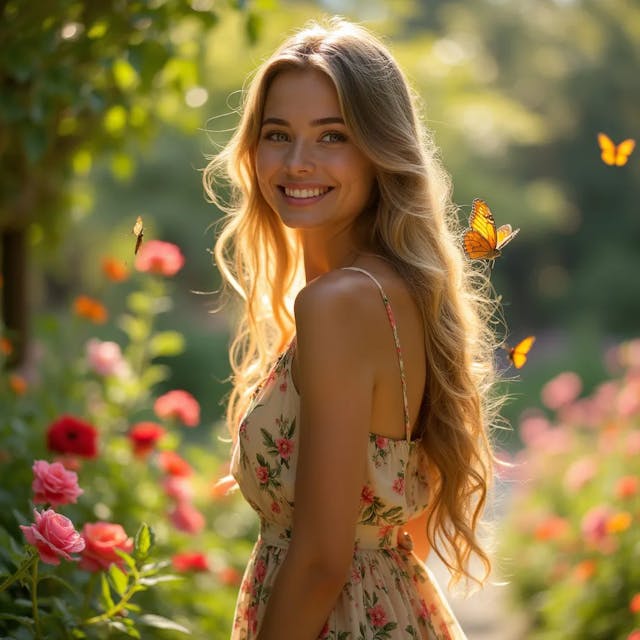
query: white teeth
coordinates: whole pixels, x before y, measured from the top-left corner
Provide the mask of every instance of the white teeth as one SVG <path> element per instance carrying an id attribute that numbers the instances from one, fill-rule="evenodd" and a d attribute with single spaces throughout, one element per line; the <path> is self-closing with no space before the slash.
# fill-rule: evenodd
<path id="1" fill-rule="evenodd" d="M 306 188 L 302 189 L 294 188 L 284 187 L 284 192 L 288 197 L 304 199 L 305 198 L 317 197 L 327 192 L 330 188 L 319 188 L 317 187 L 308 189 Z"/>

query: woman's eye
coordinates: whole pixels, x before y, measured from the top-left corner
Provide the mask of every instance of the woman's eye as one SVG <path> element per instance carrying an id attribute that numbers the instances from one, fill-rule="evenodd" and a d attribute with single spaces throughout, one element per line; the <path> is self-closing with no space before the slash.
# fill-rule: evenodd
<path id="1" fill-rule="evenodd" d="M 285 142 L 289 139 L 286 133 L 278 131 L 273 131 L 265 134 L 265 139 L 274 142 Z"/>
<path id="2" fill-rule="evenodd" d="M 335 143 L 340 142 L 345 142 L 347 139 L 345 135 L 339 132 L 328 132 L 322 135 L 321 141 L 326 142 Z"/>

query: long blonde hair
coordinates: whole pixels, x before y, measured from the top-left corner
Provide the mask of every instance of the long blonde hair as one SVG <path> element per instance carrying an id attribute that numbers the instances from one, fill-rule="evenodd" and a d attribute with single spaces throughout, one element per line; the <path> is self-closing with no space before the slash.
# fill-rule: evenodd
<path id="1" fill-rule="evenodd" d="M 491 563 L 476 534 L 491 483 L 492 461 L 489 427 L 497 414 L 498 399 L 492 393 L 496 376 L 493 363 L 494 341 L 489 321 L 494 311 L 487 280 L 462 255 L 456 208 L 451 204 L 449 180 L 438 159 L 436 149 L 420 118 L 415 96 L 387 48 L 365 29 L 336 17 L 323 24 L 315 22 L 291 37 L 258 69 L 244 97 L 240 123 L 229 143 L 205 168 L 204 181 L 209 198 L 227 213 L 213 254 L 226 283 L 242 297 L 242 310 L 230 351 L 233 387 L 228 406 L 228 422 L 234 438 L 252 392 L 277 354 L 284 349 L 296 331 L 290 303 L 302 284 L 302 258 L 295 232 L 285 227 L 266 203 L 258 186 L 254 163 L 268 87 L 277 74 L 289 69 L 316 69 L 326 74 L 334 83 L 344 119 L 356 143 L 377 167 L 375 204 L 360 215 L 370 232 L 369 244 L 394 264 L 408 283 L 423 315 L 428 372 L 421 421 L 421 441 L 432 482 L 432 496 L 428 512 L 427 536 L 432 547 L 452 572 L 453 583 L 465 576 L 481 583 L 489 573 Z M 231 198 L 223 204 L 216 195 L 217 177 L 222 174 L 231 182 Z M 471 555 L 478 556 L 487 572 L 480 580 L 468 570 Z"/>

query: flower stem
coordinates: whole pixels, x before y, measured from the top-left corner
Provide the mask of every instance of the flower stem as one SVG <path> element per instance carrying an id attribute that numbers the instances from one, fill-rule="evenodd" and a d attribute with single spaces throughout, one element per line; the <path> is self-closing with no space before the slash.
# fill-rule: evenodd
<path id="1" fill-rule="evenodd" d="M 7 577 L 0 585 L 0 593 L 4 591 L 8 588 L 15 582 L 22 579 L 31 569 L 33 563 L 37 564 L 37 555 L 31 550 L 29 550 L 22 563 L 13 574 Z"/>
<path id="2" fill-rule="evenodd" d="M 84 620 L 81 624 L 84 625 L 96 624 L 101 622 L 105 622 L 112 618 L 122 610 L 137 591 L 141 590 L 136 579 L 122 595 L 119 602 L 115 604 L 103 613 Z"/>
<path id="3" fill-rule="evenodd" d="M 35 631 L 35 638 L 39 640 L 43 638 L 40 627 L 40 623 L 38 605 L 38 598 L 37 594 L 38 584 L 38 567 L 39 563 L 37 561 L 33 563 L 32 574 L 32 586 L 31 590 L 32 600 L 32 608 Z"/>

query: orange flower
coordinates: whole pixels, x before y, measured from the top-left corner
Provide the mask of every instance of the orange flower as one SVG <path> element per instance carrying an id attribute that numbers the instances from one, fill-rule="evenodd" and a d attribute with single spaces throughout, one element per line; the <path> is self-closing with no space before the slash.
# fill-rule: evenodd
<path id="1" fill-rule="evenodd" d="M 607 531 L 610 533 L 620 533 L 626 531 L 631 525 L 632 521 L 632 517 L 630 513 L 625 511 L 616 513 L 607 520 Z"/>
<path id="2" fill-rule="evenodd" d="M 640 479 L 638 476 L 628 475 L 619 478 L 616 484 L 615 491 L 616 497 L 623 499 L 633 497 L 640 491 Z"/>
<path id="3" fill-rule="evenodd" d="M 21 396 L 25 394 L 27 390 L 27 383 L 25 379 L 21 376 L 17 374 L 9 374 L 9 386 L 15 395 Z"/>
<path id="4" fill-rule="evenodd" d="M 108 314 L 104 305 L 98 301 L 85 295 L 81 295 L 76 298 L 74 302 L 74 311 L 78 316 L 89 320 L 97 324 L 102 324 L 107 321 Z"/>
<path id="5" fill-rule="evenodd" d="M 640 612 L 640 592 L 634 595 L 631 600 L 630 603 L 629 607 L 631 612 L 635 614 Z"/>
<path id="6" fill-rule="evenodd" d="M 534 534 L 536 539 L 542 541 L 554 540 L 564 536 L 569 532 L 569 524 L 566 519 L 554 515 L 546 518 L 537 525 Z"/>
<path id="7" fill-rule="evenodd" d="M 126 280 L 129 276 L 129 270 L 125 263 L 112 257 L 104 257 L 102 260 L 102 271 L 108 279 L 114 282 L 121 282 Z"/>
<path id="8" fill-rule="evenodd" d="M 5 337 L 0 337 L 0 353 L 5 356 L 11 355 L 13 349 L 10 341 Z"/>
<path id="9" fill-rule="evenodd" d="M 591 578 L 595 573 L 596 569 L 596 565 L 595 561 L 591 560 L 583 560 L 574 567 L 573 574 L 574 578 L 579 582 L 585 582 Z"/>

